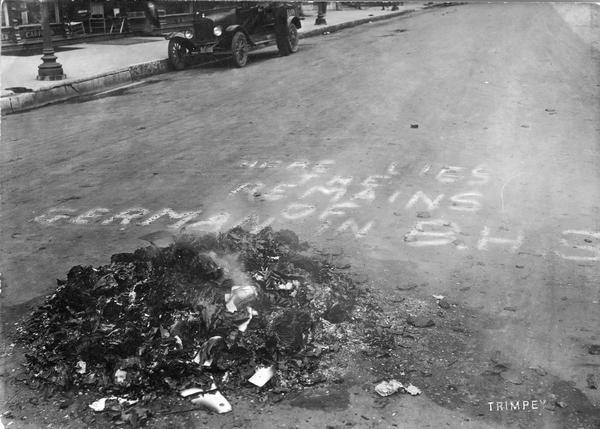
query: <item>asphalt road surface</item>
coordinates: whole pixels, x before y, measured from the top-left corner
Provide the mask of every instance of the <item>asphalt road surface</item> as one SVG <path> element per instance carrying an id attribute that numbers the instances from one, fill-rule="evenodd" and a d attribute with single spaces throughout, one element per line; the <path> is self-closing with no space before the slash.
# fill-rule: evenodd
<path id="1" fill-rule="evenodd" d="M 521 368 L 538 367 L 568 384 L 576 396 L 565 410 L 553 406 L 533 416 L 529 427 L 562 427 L 564 414 L 585 403 L 584 411 L 569 421 L 587 428 L 598 409 L 600 394 L 586 385 L 587 375 L 600 372 L 600 356 L 589 353 L 589 344 L 600 344 L 600 97 L 599 6 L 591 4 L 475 4 L 438 9 L 302 41 L 299 53 L 279 58 L 274 48 L 253 53 L 246 68 L 236 70 L 223 63 L 160 76 L 144 85 L 117 95 L 83 102 L 60 104 L 2 119 L 2 236 L 3 314 L 14 314 L 23 303 L 49 292 L 73 264 L 105 264 L 113 253 L 129 251 L 145 244 L 139 237 L 158 230 L 223 231 L 238 224 L 254 230 L 266 226 L 291 229 L 315 246 L 340 255 L 384 294 L 396 295 L 398 286 L 416 285 L 414 296 L 442 295 L 489 320 L 481 325 L 474 357 L 500 350 Z M 397 425 L 411 422 L 413 427 L 509 424 L 508 416 L 487 403 L 506 399 L 481 397 L 481 412 L 469 414 L 431 405 L 428 398 L 406 398 Z M 356 423 L 377 426 L 377 411 L 366 409 L 376 417 Z M 544 390 L 549 405 L 557 397 Z"/>

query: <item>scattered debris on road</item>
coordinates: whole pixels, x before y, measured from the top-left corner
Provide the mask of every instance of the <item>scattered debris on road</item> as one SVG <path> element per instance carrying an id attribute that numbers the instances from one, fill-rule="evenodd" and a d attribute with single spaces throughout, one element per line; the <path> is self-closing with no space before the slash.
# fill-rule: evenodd
<path id="1" fill-rule="evenodd" d="M 421 394 L 422 392 L 419 388 L 411 384 L 406 387 L 405 388 L 406 392 L 413 396 L 416 396 Z"/>
<path id="2" fill-rule="evenodd" d="M 587 375 L 586 380 L 588 388 L 593 389 L 598 389 L 599 381 L 597 374 L 591 373 Z"/>
<path id="3" fill-rule="evenodd" d="M 398 381 L 394 379 L 387 381 L 383 381 L 376 386 L 375 390 L 380 396 L 385 397 L 389 396 L 397 392 L 401 391 L 409 394 L 412 396 L 420 395 L 422 392 L 419 388 L 411 384 L 405 385 Z"/>
<path id="4" fill-rule="evenodd" d="M 395 393 L 404 388 L 403 384 L 393 378 L 392 380 L 388 381 L 384 381 L 380 383 L 375 387 L 375 391 L 381 396 L 384 397 L 389 396 Z"/>
<path id="5" fill-rule="evenodd" d="M 408 324 L 409 324 L 415 327 L 422 328 L 426 328 L 435 326 L 435 322 L 432 319 L 425 315 L 419 315 L 414 317 L 410 315 L 407 319 Z"/>
<path id="6" fill-rule="evenodd" d="M 590 345 L 588 349 L 588 353 L 592 355 L 600 355 L 600 345 L 598 344 L 592 344 L 594 345 Z"/>
<path id="7" fill-rule="evenodd" d="M 89 408 L 96 412 L 100 412 L 105 410 L 107 406 L 107 402 L 113 401 L 114 403 L 130 405 L 137 403 L 137 400 L 131 400 L 114 396 L 110 396 L 112 397 L 107 397 L 99 399 L 90 404 Z"/>
<path id="8" fill-rule="evenodd" d="M 538 385 L 538 376 L 547 375 L 542 368 L 520 369 L 498 351 L 475 360 L 464 358 L 473 331 L 481 319 L 474 320 L 475 313 L 441 295 L 418 297 L 406 292 L 427 286 L 407 281 L 378 288 L 365 280 L 358 284 L 352 280 L 357 273 L 339 271 L 349 268 L 327 254 L 312 250 L 292 232 L 267 229 L 255 235 L 237 228 L 221 235 L 177 237 L 171 245 L 167 236 L 164 248 L 159 246 L 160 234 L 152 238 L 153 245 L 132 252 L 112 255 L 110 264 L 95 268 L 75 265 L 51 296 L 29 316 L 19 330 L 29 374 L 23 374 L 23 383 L 37 389 L 42 388 L 68 395 L 53 402 L 56 414 L 83 404 L 80 421 L 100 427 L 126 423 L 136 428 L 149 419 L 203 410 L 216 415 L 227 413 L 247 399 L 256 404 L 276 403 L 287 398 L 292 406 L 323 407 L 343 408 L 349 405 L 348 387 L 357 368 L 367 368 L 382 408 L 398 392 L 416 396 L 424 392 L 440 405 L 466 403 L 477 409 L 474 392 L 455 380 L 460 376 L 479 381 L 488 395 L 521 392 Z M 571 396 L 560 395 L 573 413 L 579 406 Z M 337 396 L 319 396 L 318 391 L 335 392 Z"/>
<path id="9" fill-rule="evenodd" d="M 25 383 L 67 393 L 83 392 L 88 400 L 84 406 L 95 414 L 89 417 L 136 425 L 155 415 L 166 415 L 149 407 L 152 401 L 165 395 L 185 400 L 217 414 L 229 412 L 233 408 L 226 397 L 257 394 L 261 401 L 279 402 L 285 395 L 325 382 L 336 383 L 348 358 L 355 355 L 391 358 L 391 352 L 404 354 L 407 347 L 421 335 L 414 332 L 402 333 L 402 339 L 393 338 L 403 329 L 435 326 L 435 307 L 407 318 L 408 308 L 416 308 L 415 303 L 404 303 L 396 318 L 398 326 L 393 329 L 383 327 L 388 320 L 369 289 L 354 282 L 351 273 L 340 272 L 350 267 L 317 255 L 291 231 L 274 231 L 268 228 L 255 235 L 238 228 L 219 235 L 173 237 L 169 234 L 156 233 L 143 238 L 152 246 L 113 255 L 110 264 L 98 267 L 74 266 L 44 303 L 31 313 L 18 329 L 26 360 Z M 402 391 L 417 396 L 422 391 L 410 384 L 404 371 L 396 371 Z M 409 292 L 418 286 L 412 283 L 397 289 Z"/>
<path id="10" fill-rule="evenodd" d="M 438 306 L 441 308 L 446 310 L 450 308 L 451 306 L 451 304 L 444 298 L 440 300 L 438 300 Z"/>
<path id="11" fill-rule="evenodd" d="M 510 360 L 500 351 L 499 350 L 495 350 L 492 354 L 490 359 L 491 361 L 497 369 L 501 370 L 501 371 L 509 369 L 511 366 Z"/>
<path id="12" fill-rule="evenodd" d="M 564 408 L 568 407 L 568 404 L 566 402 L 562 401 L 556 401 L 555 404 L 560 408 Z"/>
<path id="13" fill-rule="evenodd" d="M 544 369 L 540 367 L 530 367 L 530 369 L 534 371 L 537 375 L 542 376 L 543 376 L 547 375 L 547 371 Z"/>

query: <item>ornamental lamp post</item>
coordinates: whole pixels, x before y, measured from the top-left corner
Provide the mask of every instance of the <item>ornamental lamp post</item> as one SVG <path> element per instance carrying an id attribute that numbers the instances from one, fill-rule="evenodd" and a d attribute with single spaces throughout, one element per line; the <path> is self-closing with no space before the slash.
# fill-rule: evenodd
<path id="1" fill-rule="evenodd" d="M 52 47 L 51 31 L 49 21 L 48 0 L 40 0 L 41 4 L 42 33 L 43 37 L 43 54 L 42 58 L 43 63 L 38 66 L 38 71 L 37 80 L 60 80 L 66 78 L 61 64 L 57 62 L 57 58 L 54 54 L 53 45 Z"/>

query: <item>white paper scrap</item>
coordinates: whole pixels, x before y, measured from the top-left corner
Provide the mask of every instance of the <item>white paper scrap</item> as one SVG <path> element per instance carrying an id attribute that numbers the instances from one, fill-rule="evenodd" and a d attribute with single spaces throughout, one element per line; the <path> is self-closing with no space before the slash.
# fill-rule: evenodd
<path id="1" fill-rule="evenodd" d="M 232 411 L 232 407 L 225 397 L 219 392 L 215 391 L 216 392 L 205 393 L 198 397 L 191 400 L 193 404 L 204 406 L 220 414 L 225 413 Z"/>
<path id="2" fill-rule="evenodd" d="M 118 398 L 113 397 L 108 399 L 117 399 L 120 405 L 126 404 L 124 405 L 132 405 L 138 402 L 138 400 L 132 400 L 118 397 Z"/>
<path id="3" fill-rule="evenodd" d="M 194 387 L 192 388 L 187 388 L 180 392 L 180 394 L 182 397 L 186 397 L 200 393 L 204 393 L 203 389 L 197 388 L 198 387 Z"/>
<path id="4" fill-rule="evenodd" d="M 375 391 L 381 396 L 386 397 L 384 396 L 389 396 L 395 393 L 404 387 L 403 384 L 394 379 L 388 381 L 384 381 L 380 383 L 375 387 Z"/>
<path id="5" fill-rule="evenodd" d="M 117 384 L 121 384 L 124 383 L 127 375 L 127 372 L 121 369 L 120 369 L 115 372 L 115 381 Z"/>
<path id="6" fill-rule="evenodd" d="M 233 313 L 237 311 L 237 308 L 233 300 L 230 300 L 226 302 L 226 308 L 228 312 Z"/>
<path id="7" fill-rule="evenodd" d="M 174 339 L 175 340 L 177 344 L 180 349 L 183 349 L 183 344 L 181 338 L 179 336 L 175 336 Z"/>
<path id="8" fill-rule="evenodd" d="M 248 381 L 256 386 L 261 387 L 265 385 L 275 374 L 274 367 L 270 366 L 271 367 L 263 367 L 258 369 L 255 373 Z"/>
<path id="9" fill-rule="evenodd" d="M 258 294 L 257 290 L 255 286 L 247 285 L 242 286 L 233 286 L 229 297 L 225 296 L 226 306 L 227 310 L 232 313 L 237 311 L 237 306 L 241 304 L 247 303 L 255 298 Z"/>
<path id="10" fill-rule="evenodd" d="M 117 399 L 114 397 L 107 397 L 99 399 L 88 406 L 96 412 L 100 412 L 105 410 L 106 405 L 106 401 L 110 399 Z"/>
<path id="11" fill-rule="evenodd" d="M 413 396 L 415 396 L 421 394 L 422 392 L 419 388 L 411 384 L 403 389 L 407 390 L 405 391 L 408 393 Z"/>
<path id="12" fill-rule="evenodd" d="M 290 291 L 294 289 L 294 286 L 292 282 L 288 282 L 284 284 L 282 283 L 278 285 L 278 289 L 281 290 L 286 290 Z"/>
<path id="13" fill-rule="evenodd" d="M 244 322 L 238 326 L 238 330 L 242 332 L 246 331 L 248 326 L 251 321 L 253 316 L 257 316 L 259 314 L 255 310 L 250 307 L 247 307 L 248 312 L 249 314 L 249 318 Z"/>

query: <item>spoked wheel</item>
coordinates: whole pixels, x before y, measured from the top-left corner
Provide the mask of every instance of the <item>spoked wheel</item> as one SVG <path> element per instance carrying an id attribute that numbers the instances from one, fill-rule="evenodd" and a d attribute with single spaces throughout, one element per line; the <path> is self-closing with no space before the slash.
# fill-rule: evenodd
<path id="1" fill-rule="evenodd" d="M 286 56 L 290 54 L 298 51 L 298 32 L 296 27 L 293 23 L 289 23 L 286 29 L 277 35 L 277 44 L 279 51 L 281 55 Z"/>
<path id="2" fill-rule="evenodd" d="M 183 70 L 188 63 L 190 57 L 190 53 L 188 48 L 182 43 L 181 39 L 176 38 L 169 41 L 168 52 L 169 61 L 176 70 Z"/>
<path id="3" fill-rule="evenodd" d="M 298 51 L 299 45 L 298 31 L 296 27 L 293 23 L 290 23 L 288 27 L 288 35 L 287 40 L 288 46 L 290 53 L 295 53 Z"/>
<path id="4" fill-rule="evenodd" d="M 237 68 L 245 67 L 248 59 L 249 45 L 248 40 L 246 36 L 243 32 L 239 31 L 233 35 L 231 47 L 233 56 L 233 60 Z"/>

